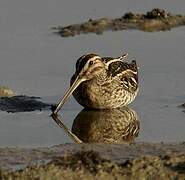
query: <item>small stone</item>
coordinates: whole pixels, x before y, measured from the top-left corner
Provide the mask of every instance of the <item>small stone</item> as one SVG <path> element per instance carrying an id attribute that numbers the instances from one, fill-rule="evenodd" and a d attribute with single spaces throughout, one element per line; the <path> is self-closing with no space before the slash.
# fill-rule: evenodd
<path id="1" fill-rule="evenodd" d="M 0 86 L 0 97 L 10 97 L 15 95 L 15 93 L 13 92 L 14 91 L 9 88 L 4 86 Z"/>

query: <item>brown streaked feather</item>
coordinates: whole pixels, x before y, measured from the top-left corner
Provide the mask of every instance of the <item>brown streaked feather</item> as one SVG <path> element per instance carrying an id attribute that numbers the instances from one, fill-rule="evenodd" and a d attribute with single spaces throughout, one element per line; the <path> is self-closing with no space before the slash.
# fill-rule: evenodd
<path id="1" fill-rule="evenodd" d="M 135 60 L 133 60 L 130 64 L 124 61 L 119 61 L 121 60 L 115 61 L 114 62 L 114 58 L 103 58 L 104 62 L 108 64 L 108 68 L 107 72 L 108 76 L 114 79 L 117 79 L 117 77 L 123 86 L 124 89 L 130 92 L 134 92 L 138 87 L 138 68 Z M 113 61 L 112 62 L 112 63 L 109 62 Z"/>
<path id="2" fill-rule="evenodd" d="M 130 64 L 126 62 L 120 61 L 117 61 L 110 63 L 108 67 L 108 74 L 113 77 L 118 75 L 123 72 L 127 70 L 132 71 L 136 74 L 137 72 L 137 68 L 136 61 L 132 61 L 132 63 Z M 113 59 L 114 58 L 110 59 L 109 60 L 109 61 Z M 105 60 L 108 61 L 108 60 L 109 59 Z"/>

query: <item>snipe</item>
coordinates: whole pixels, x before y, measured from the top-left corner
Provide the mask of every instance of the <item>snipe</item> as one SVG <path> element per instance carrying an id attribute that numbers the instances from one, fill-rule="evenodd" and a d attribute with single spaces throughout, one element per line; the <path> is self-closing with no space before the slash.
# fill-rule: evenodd
<path id="1" fill-rule="evenodd" d="M 134 100 L 138 92 L 138 69 L 135 59 L 130 63 L 126 62 L 126 58 L 128 54 L 125 54 L 117 58 L 107 57 L 101 57 L 96 54 L 87 54 L 80 57 L 77 61 L 76 66 L 76 70 L 75 74 L 71 77 L 71 85 L 67 92 L 66 92 L 64 96 L 59 102 L 53 109 L 53 113 L 57 114 L 61 107 L 67 100 L 72 93 L 76 100 L 83 106 L 87 108 L 96 109 L 110 109 L 128 105 L 130 103 Z"/>

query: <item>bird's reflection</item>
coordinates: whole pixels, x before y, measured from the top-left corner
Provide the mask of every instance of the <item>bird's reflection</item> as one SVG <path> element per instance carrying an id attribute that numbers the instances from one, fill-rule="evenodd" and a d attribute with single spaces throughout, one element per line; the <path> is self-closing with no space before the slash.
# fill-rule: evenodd
<path id="1" fill-rule="evenodd" d="M 64 126 L 64 125 L 59 119 L 57 115 L 53 117 L 56 123 L 61 127 L 61 122 L 65 132 L 67 129 L 67 133 L 73 138 L 74 137 L 74 142 L 95 143 L 129 143 L 133 142 L 136 137 L 138 136 L 140 127 L 140 124 L 137 113 L 133 110 L 127 107 L 123 107 L 119 109 L 105 110 L 88 110 L 84 109 L 78 114 L 74 120 L 72 127 L 72 132 Z M 55 120 L 57 116 L 58 120 Z"/>
<path id="2" fill-rule="evenodd" d="M 104 110 L 83 110 L 78 114 L 73 123 L 72 130 L 73 133 L 80 139 L 84 142 L 88 143 L 92 142 L 103 143 L 112 143 L 131 142 L 138 136 L 139 130 L 139 124 L 138 116 L 135 111 L 127 107 L 125 107 L 120 109 Z"/>

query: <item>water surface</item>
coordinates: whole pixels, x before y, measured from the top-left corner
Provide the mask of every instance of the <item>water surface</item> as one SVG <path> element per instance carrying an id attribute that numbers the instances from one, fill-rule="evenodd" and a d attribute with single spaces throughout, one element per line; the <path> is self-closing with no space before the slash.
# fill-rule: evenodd
<path id="1" fill-rule="evenodd" d="M 0 48 L 1 58 L 0 75 L 1 79 L 0 84 L 9 86 L 18 94 L 23 94 L 43 97 L 43 102 L 54 103 L 62 96 L 69 85 L 69 81 L 74 71 L 76 59 L 86 52 L 94 52 L 104 56 L 118 56 L 124 52 L 128 52 L 131 58 L 136 58 L 140 68 L 140 92 L 136 100 L 130 107 L 137 112 L 140 120 L 140 132 L 136 141 L 158 142 L 162 141 L 166 142 L 181 141 L 185 140 L 185 113 L 177 106 L 185 101 L 185 85 L 184 81 L 185 73 L 185 57 L 184 52 L 185 42 L 184 35 L 185 27 L 176 28 L 166 32 L 149 33 L 138 31 L 128 31 L 106 32 L 102 35 L 89 34 L 77 36 L 69 38 L 61 38 L 51 32 L 50 27 L 58 25 L 66 25 L 85 21 L 90 18 L 111 17 L 119 17 L 126 12 L 130 11 L 137 12 L 145 12 L 156 7 L 164 8 L 175 14 L 184 13 L 185 2 L 182 0 L 173 1 L 159 0 L 154 1 L 143 0 L 139 1 L 123 0 L 108 2 L 95 0 L 91 2 L 81 0 L 77 2 L 69 1 L 58 1 L 60 0 L 48 1 L 41 0 L 35 1 L 28 1 L 18 0 L 14 2 L 4 0 L 0 2 Z M 0 112 L 0 146 L 48 146 L 63 143 L 74 142 L 54 122 L 50 116 L 50 110 L 19 113 L 13 113 Z M 65 124 L 71 129 L 73 121 L 82 108 L 72 97 L 60 112 Z"/>

